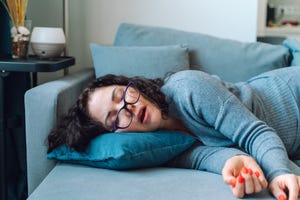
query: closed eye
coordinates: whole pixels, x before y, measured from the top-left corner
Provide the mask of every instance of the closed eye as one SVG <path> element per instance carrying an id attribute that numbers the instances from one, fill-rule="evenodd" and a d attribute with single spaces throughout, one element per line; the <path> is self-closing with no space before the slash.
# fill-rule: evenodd
<path id="1" fill-rule="evenodd" d="M 119 102 L 123 100 L 124 96 L 125 87 L 119 87 L 115 89 L 114 96 L 114 100 L 115 102 Z"/>
<path id="2" fill-rule="evenodd" d="M 112 91 L 111 98 L 112 104 L 118 103 L 122 101 L 123 101 L 124 95 L 125 87 L 117 86 Z M 105 122 L 104 120 L 105 125 L 109 130 L 112 129 L 113 129 L 116 118 L 117 112 L 119 111 L 115 110 L 112 110 L 108 112 L 105 118 Z"/>
<path id="3" fill-rule="evenodd" d="M 104 121 L 104 125 L 107 127 L 112 127 L 113 123 L 113 120 L 111 119 L 113 114 L 112 115 L 112 111 L 109 111 L 106 116 Z M 112 104 L 117 98 L 116 93 L 117 95 L 117 88 L 119 87 L 115 87 L 112 91 L 111 98 Z"/>
<path id="4" fill-rule="evenodd" d="M 116 120 L 116 112 L 109 112 L 107 116 L 105 121 L 105 125 L 107 128 L 109 130 L 113 129 L 115 120 Z"/>

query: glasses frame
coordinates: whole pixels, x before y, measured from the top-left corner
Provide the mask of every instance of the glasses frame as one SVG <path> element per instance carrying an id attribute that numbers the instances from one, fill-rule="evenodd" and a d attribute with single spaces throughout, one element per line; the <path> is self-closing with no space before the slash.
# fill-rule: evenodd
<path id="1" fill-rule="evenodd" d="M 127 107 L 127 105 L 132 105 L 138 102 L 140 97 L 140 92 L 136 86 L 131 80 L 126 86 L 125 90 L 124 90 L 122 98 L 123 98 L 124 105 L 120 108 L 116 115 L 116 118 L 114 122 L 114 126 L 112 130 L 112 132 L 114 132 L 119 129 L 124 129 L 128 128 L 131 124 L 133 119 L 133 115 L 132 111 L 130 111 Z M 119 117 L 119 113 L 123 110 L 124 110 L 130 114 L 130 121 L 128 125 L 127 126 L 123 127 L 118 126 Z M 125 97 L 129 87 L 133 87 L 138 93 L 138 97 L 137 97 L 136 101 L 132 102 L 127 102 Z"/>

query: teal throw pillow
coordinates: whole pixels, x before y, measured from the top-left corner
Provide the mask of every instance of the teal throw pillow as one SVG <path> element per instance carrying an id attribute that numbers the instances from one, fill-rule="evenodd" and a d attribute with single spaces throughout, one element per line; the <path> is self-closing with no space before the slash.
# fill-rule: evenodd
<path id="1" fill-rule="evenodd" d="M 96 44 L 91 44 L 90 48 L 95 70 L 96 78 L 108 74 L 123 75 L 131 77 L 134 76 L 142 76 L 148 78 L 163 78 L 168 72 L 172 72 L 187 69 L 189 68 L 188 47 L 181 45 L 164 46 L 146 47 L 125 47 L 107 46 L 103 46 Z"/>
<path id="2" fill-rule="evenodd" d="M 196 139 L 184 133 L 172 131 L 157 131 L 159 132 L 131 133 L 109 133 L 101 135 L 92 140 L 85 152 L 78 152 L 71 148 L 67 147 L 64 145 L 57 148 L 50 152 L 47 157 L 50 159 L 55 159 L 71 163 L 86 165 L 94 167 L 113 169 L 131 169 L 147 167 L 152 167 L 160 165 L 168 161 L 190 147 L 196 140 Z"/>

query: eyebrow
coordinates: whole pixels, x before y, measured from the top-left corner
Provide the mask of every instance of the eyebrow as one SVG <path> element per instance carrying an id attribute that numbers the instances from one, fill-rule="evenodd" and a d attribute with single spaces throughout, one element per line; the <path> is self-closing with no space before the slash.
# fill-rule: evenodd
<path id="1" fill-rule="evenodd" d="M 112 92 L 112 101 L 114 101 L 115 94 L 116 88 L 117 87 L 115 87 Z"/>
<path id="2" fill-rule="evenodd" d="M 111 113 L 111 111 L 109 111 L 105 118 L 105 126 L 107 126 L 108 128 L 107 122 L 109 117 Z M 111 100 L 114 101 L 116 87 L 115 87 L 112 92 Z"/>

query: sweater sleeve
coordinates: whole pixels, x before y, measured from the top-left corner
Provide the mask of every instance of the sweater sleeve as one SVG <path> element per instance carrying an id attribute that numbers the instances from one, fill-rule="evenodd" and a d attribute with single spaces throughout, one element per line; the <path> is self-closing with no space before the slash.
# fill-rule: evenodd
<path id="1" fill-rule="evenodd" d="M 224 102 L 223 106 L 220 107 L 220 111 L 217 116 L 216 120 L 214 123 L 215 128 L 225 135 L 227 137 L 237 144 L 247 152 L 254 157 L 261 166 L 268 180 L 271 180 L 275 177 L 281 174 L 288 173 L 292 173 L 288 167 L 289 162 L 288 157 L 284 144 L 274 130 L 266 124 L 258 119 L 247 109 L 243 105 L 235 96 L 231 96 L 229 99 Z"/>
<path id="2" fill-rule="evenodd" d="M 224 166 L 227 160 L 232 157 L 238 155 L 249 155 L 244 152 L 240 150 L 235 148 L 219 147 L 215 147 L 205 146 L 199 142 L 194 144 L 191 148 L 169 161 L 166 165 L 170 167 L 175 167 L 193 169 L 212 172 L 217 174 L 221 174 Z"/>
<path id="3" fill-rule="evenodd" d="M 197 123 L 199 127 L 199 133 L 194 133 L 199 137 L 210 137 L 204 134 L 210 134 L 212 139 L 217 136 L 211 134 L 212 130 L 205 133 L 206 128 L 208 130 L 212 129 L 230 140 L 255 158 L 262 168 L 267 179 L 271 180 L 280 174 L 291 173 L 291 171 L 288 167 L 288 156 L 283 143 L 279 137 L 271 127 L 267 126 L 267 124 L 260 120 L 244 106 L 244 104 L 225 87 L 222 82 L 202 72 L 195 72 L 187 71 L 181 73 L 172 80 L 170 80 L 171 84 L 168 92 L 174 103 L 182 113 L 180 114 L 187 120 L 193 119 L 193 122 L 186 121 L 186 123 Z"/>

